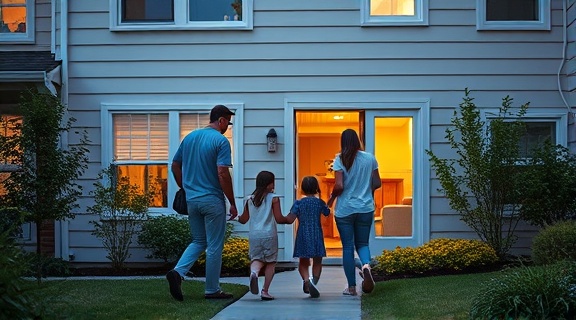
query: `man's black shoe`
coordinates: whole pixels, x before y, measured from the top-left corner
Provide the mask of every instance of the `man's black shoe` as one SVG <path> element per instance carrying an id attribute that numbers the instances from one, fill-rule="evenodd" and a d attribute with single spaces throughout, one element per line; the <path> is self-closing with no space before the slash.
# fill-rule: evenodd
<path id="1" fill-rule="evenodd" d="M 169 284 L 170 292 L 173 298 L 179 301 L 183 301 L 183 296 L 181 288 L 182 278 L 178 272 L 174 270 L 170 270 L 166 275 Z"/>

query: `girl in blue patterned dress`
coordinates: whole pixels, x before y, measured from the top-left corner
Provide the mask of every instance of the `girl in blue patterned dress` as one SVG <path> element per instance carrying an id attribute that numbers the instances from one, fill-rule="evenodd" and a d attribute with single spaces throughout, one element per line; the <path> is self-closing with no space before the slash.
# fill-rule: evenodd
<path id="1" fill-rule="evenodd" d="M 299 263 L 298 269 L 303 281 L 303 289 L 304 293 L 310 294 L 312 298 L 316 298 L 320 296 L 317 286 L 322 270 L 322 259 L 326 256 L 326 252 L 321 224 L 321 214 L 328 217 L 330 210 L 325 202 L 320 198 L 321 193 L 317 179 L 313 176 L 307 176 L 303 178 L 301 185 L 301 191 L 304 197 L 294 203 L 289 213 L 286 217 L 288 223 L 292 223 L 296 219 L 298 219 L 298 228 L 295 241 L 293 257 L 299 257 Z M 309 272 L 310 262 L 312 258 L 312 278 Z"/>

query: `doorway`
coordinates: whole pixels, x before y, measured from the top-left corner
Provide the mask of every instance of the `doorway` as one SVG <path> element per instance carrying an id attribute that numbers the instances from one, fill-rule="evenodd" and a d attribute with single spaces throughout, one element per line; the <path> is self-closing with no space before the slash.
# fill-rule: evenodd
<path id="1" fill-rule="evenodd" d="M 340 148 L 340 135 L 343 130 L 350 128 L 360 130 L 361 111 L 344 111 L 340 112 L 328 111 L 296 111 L 295 115 L 296 143 L 296 157 L 297 161 L 296 176 L 296 199 L 301 198 L 300 183 L 305 176 L 314 176 L 318 181 L 321 192 L 320 197 L 327 202 L 334 184 L 334 175 L 332 169 L 332 163 Z M 342 248 L 339 235 L 334 218 L 333 212 L 327 217 L 322 216 L 321 221 L 325 245 L 327 252 L 327 257 L 342 257 Z"/>
<path id="2" fill-rule="evenodd" d="M 373 236 L 380 238 L 412 237 L 413 233 L 412 187 L 413 175 L 412 165 L 413 161 L 413 120 L 411 116 L 381 115 L 363 111 L 297 111 L 295 113 L 296 151 L 296 199 L 301 198 L 299 182 L 306 176 L 314 176 L 319 182 L 322 200 L 327 201 L 334 185 L 334 175 L 331 167 L 333 160 L 340 149 L 340 133 L 347 128 L 355 129 L 368 151 L 376 155 L 383 186 L 374 193 L 375 213 Z M 327 257 L 341 257 L 342 249 L 338 232 L 332 211 L 330 216 L 321 218 L 324 241 L 327 251 Z"/>

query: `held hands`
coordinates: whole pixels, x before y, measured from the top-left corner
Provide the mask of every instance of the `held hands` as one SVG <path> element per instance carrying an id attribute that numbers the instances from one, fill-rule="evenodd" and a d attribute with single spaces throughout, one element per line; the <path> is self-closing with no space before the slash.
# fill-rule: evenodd
<path id="1" fill-rule="evenodd" d="M 331 208 L 336 198 L 337 197 L 332 194 L 330 198 L 327 203 L 327 205 L 330 209 Z"/>
<path id="2" fill-rule="evenodd" d="M 231 206 L 229 212 L 229 218 L 226 220 L 231 221 L 237 219 L 238 213 L 236 206 Z"/>

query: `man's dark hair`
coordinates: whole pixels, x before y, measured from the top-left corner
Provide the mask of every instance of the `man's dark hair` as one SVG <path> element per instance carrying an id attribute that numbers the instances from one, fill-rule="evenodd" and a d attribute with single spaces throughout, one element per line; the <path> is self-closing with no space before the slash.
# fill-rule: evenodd
<path id="1" fill-rule="evenodd" d="M 216 121 L 221 117 L 225 117 L 229 115 L 235 115 L 235 113 L 228 109 L 226 106 L 222 105 L 215 105 L 217 106 L 213 107 L 210 113 L 210 123 Z"/>

